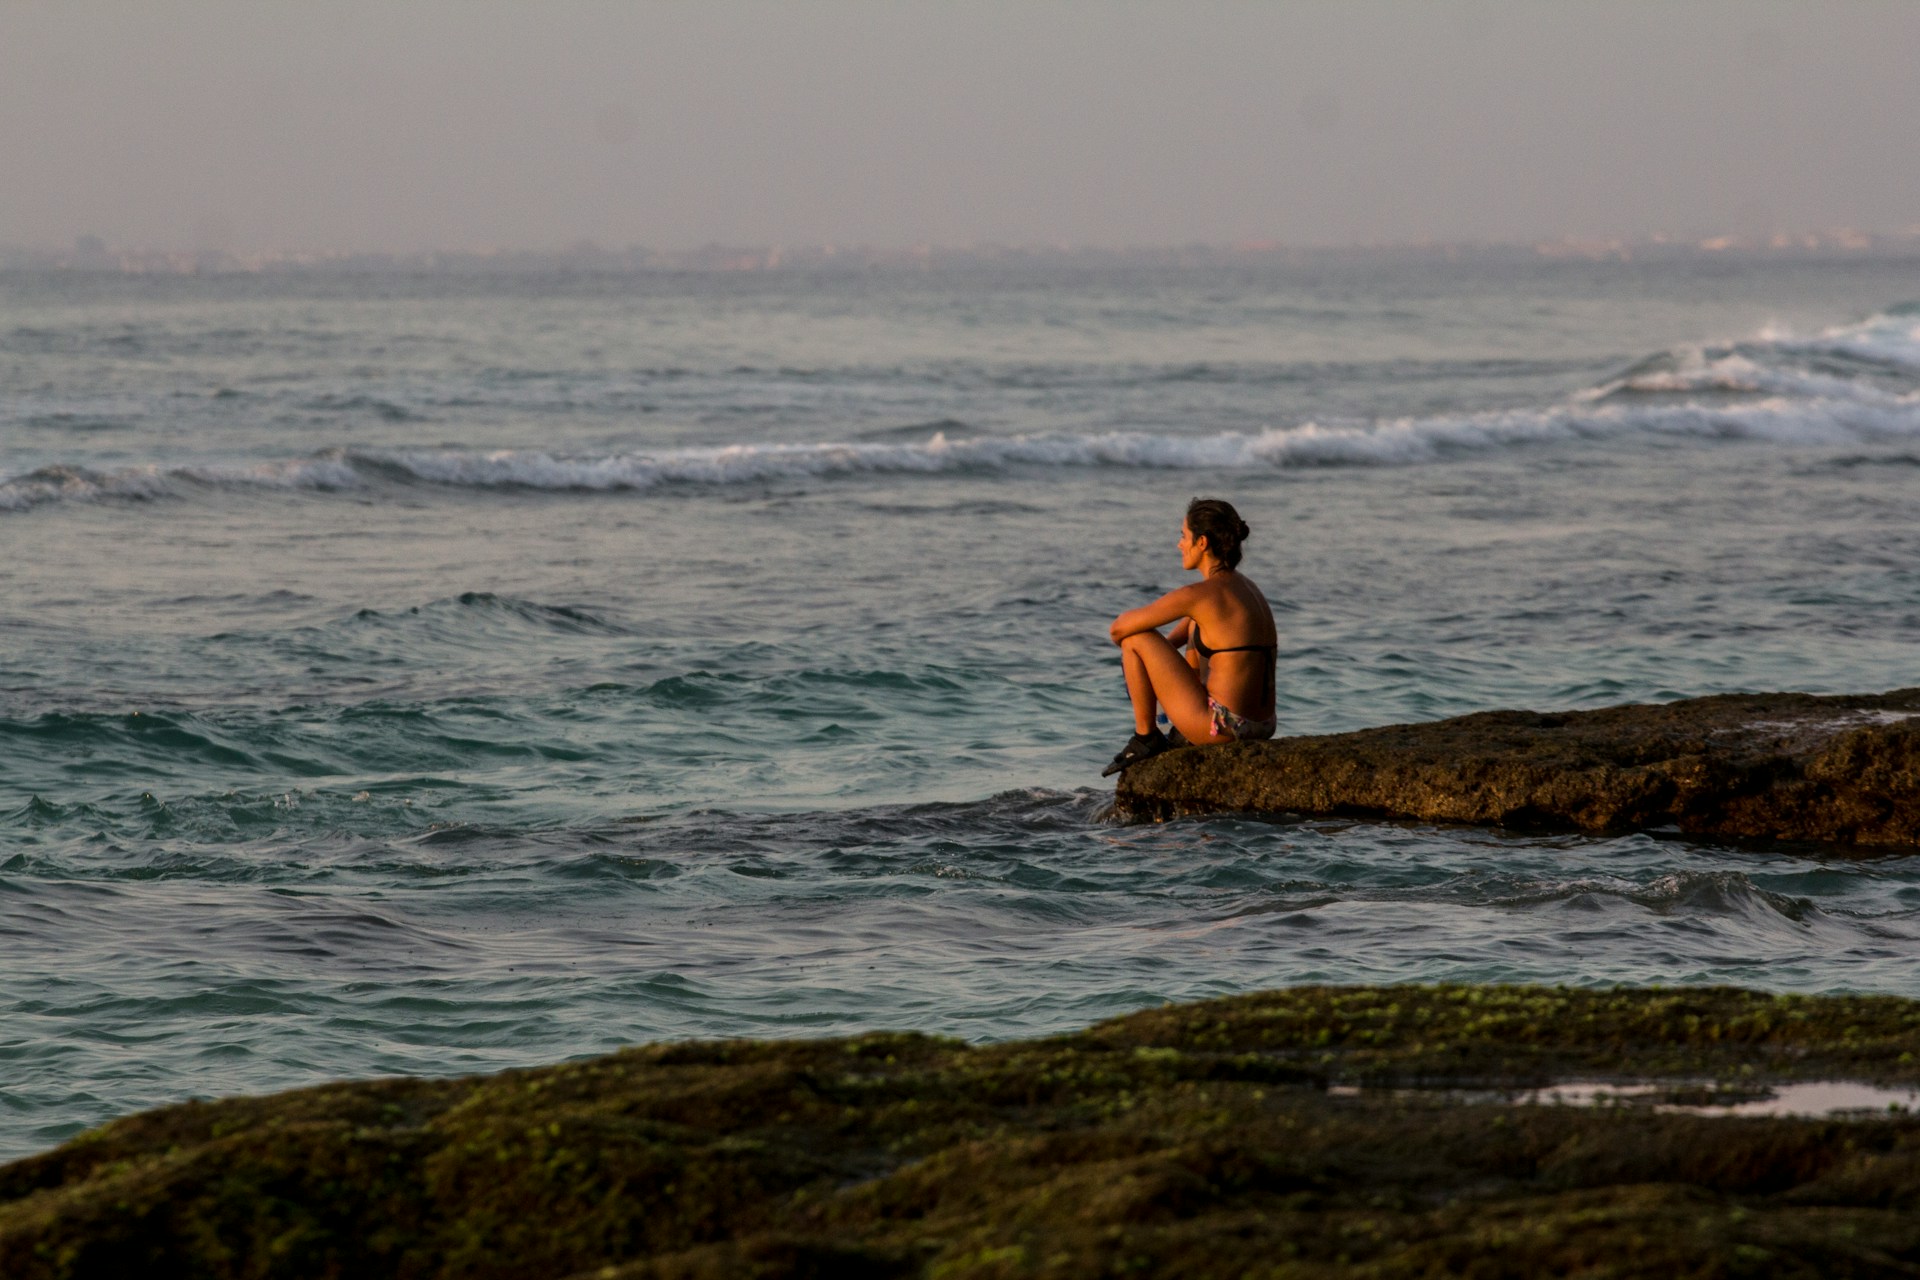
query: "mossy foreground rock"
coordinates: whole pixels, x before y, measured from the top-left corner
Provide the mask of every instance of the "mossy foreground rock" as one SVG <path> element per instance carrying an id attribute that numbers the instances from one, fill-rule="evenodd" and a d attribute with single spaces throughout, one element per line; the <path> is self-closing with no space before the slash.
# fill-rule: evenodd
<path id="1" fill-rule="evenodd" d="M 1581 712 L 1494 711 L 1423 724 L 1172 751 L 1126 771 L 1116 791 L 1116 806 L 1125 815 L 1155 819 L 1187 813 L 1224 811 L 1394 817 L 1433 821 L 1599 832 L 1671 827 L 1696 836 L 1902 847 L 1920 846 L 1920 688 L 1878 695 L 1828 696 L 1797 694 L 1729 695 Z"/>
<path id="2" fill-rule="evenodd" d="M 48 1153 L 0 1169 L 0 1274 L 9 1277 L 228 1277 L 1163 1276 L 1914 1275 L 1920 1258 L 1920 1121 L 1895 1112 L 1864 1119 L 1726 1118 L 1653 1109 L 1505 1105 L 1448 1092 L 1328 1091 L 1328 1082 L 1515 1084 L 1613 1075 L 1756 1084 L 1825 1077 L 1920 1083 L 1920 1003 L 1896 999 L 1773 997 L 1734 990 L 1640 991 L 1443 987 L 1292 990 L 1141 1013 L 1062 1038 L 977 1048 L 908 1034 L 819 1041 L 671 1044 L 568 1065 L 461 1080 L 386 1080 L 168 1108 L 123 1119 Z"/>

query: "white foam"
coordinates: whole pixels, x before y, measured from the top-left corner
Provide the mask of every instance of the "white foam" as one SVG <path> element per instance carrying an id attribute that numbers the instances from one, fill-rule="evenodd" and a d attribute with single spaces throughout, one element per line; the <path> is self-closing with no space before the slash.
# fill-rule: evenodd
<path id="1" fill-rule="evenodd" d="M 1231 468 L 1257 464 L 1262 445 L 1273 433 L 1164 436 L 1146 433 L 1110 432 L 950 439 L 941 432 L 920 443 L 837 442 L 740 444 L 640 452 L 608 456 L 564 457 L 541 451 L 502 450 L 484 453 L 404 451 L 362 455 L 368 462 L 432 483 L 462 486 L 585 489 L 644 489 L 670 483 L 716 485 L 866 473 L 929 473 L 974 470 L 989 471 L 1018 466 L 1129 466 L 1166 469 Z"/>
<path id="2" fill-rule="evenodd" d="M 1792 368 L 1766 365 L 1744 354 L 1726 353 L 1709 356 L 1704 348 L 1694 348 L 1681 352 L 1671 367 L 1632 373 L 1581 392 L 1574 397 L 1576 402 L 1598 401 L 1624 392 L 1681 395 L 1747 393 L 1883 405 L 1899 405 L 1901 396 L 1864 381 Z"/>
<path id="3" fill-rule="evenodd" d="M 217 463 L 180 467 L 171 474 L 181 478 L 209 485 L 262 487 L 284 489 L 323 490 L 341 490 L 359 488 L 364 482 L 343 451 L 331 450 L 314 458 L 256 463 Z"/>
<path id="4" fill-rule="evenodd" d="M 1769 331 L 1764 337 L 1783 351 L 1838 354 L 1920 371 L 1920 312 L 1911 307 L 1903 307 L 1854 324 L 1832 327 L 1811 338 L 1798 338 L 1784 330 Z"/>

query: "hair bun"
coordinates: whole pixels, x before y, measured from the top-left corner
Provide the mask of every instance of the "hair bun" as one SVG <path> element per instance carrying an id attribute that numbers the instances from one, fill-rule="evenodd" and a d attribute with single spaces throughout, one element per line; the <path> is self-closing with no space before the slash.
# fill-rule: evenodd
<path id="1" fill-rule="evenodd" d="M 1230 503 L 1220 499 L 1205 499 L 1196 497 L 1187 505 L 1186 520 L 1188 530 L 1195 538 L 1204 538 L 1210 550 L 1227 569 L 1236 568 L 1241 558 L 1241 543 L 1250 535 L 1250 529 Z"/>

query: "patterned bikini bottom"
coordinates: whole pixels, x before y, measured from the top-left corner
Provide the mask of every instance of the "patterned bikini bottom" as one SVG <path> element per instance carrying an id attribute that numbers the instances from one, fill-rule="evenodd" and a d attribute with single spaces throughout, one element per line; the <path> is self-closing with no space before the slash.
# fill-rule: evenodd
<path id="1" fill-rule="evenodd" d="M 1277 718 L 1253 719 L 1240 715 L 1209 696 L 1210 730 L 1214 737 L 1228 737 L 1237 740 L 1267 739 L 1273 736 L 1277 728 Z"/>

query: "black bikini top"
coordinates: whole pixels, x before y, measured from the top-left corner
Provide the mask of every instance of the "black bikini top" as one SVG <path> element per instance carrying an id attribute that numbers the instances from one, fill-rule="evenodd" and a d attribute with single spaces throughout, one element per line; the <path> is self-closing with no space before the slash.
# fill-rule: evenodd
<path id="1" fill-rule="evenodd" d="M 1209 658 L 1217 653 L 1251 651 L 1272 652 L 1277 658 L 1277 643 L 1269 644 L 1253 644 L 1215 648 L 1209 648 L 1200 637 L 1199 624 L 1195 620 L 1190 631 L 1190 640 L 1195 650 L 1204 658 Z"/>
<path id="2" fill-rule="evenodd" d="M 1277 665 L 1277 642 L 1269 644 L 1253 644 L 1208 648 L 1201 638 L 1198 621 L 1194 620 L 1190 629 L 1189 638 L 1193 648 L 1202 658 L 1209 659 L 1217 653 L 1240 652 L 1266 652 L 1270 660 L 1263 670 L 1263 682 L 1262 697 L 1265 704 L 1271 708 L 1274 704 L 1274 676 Z"/>

